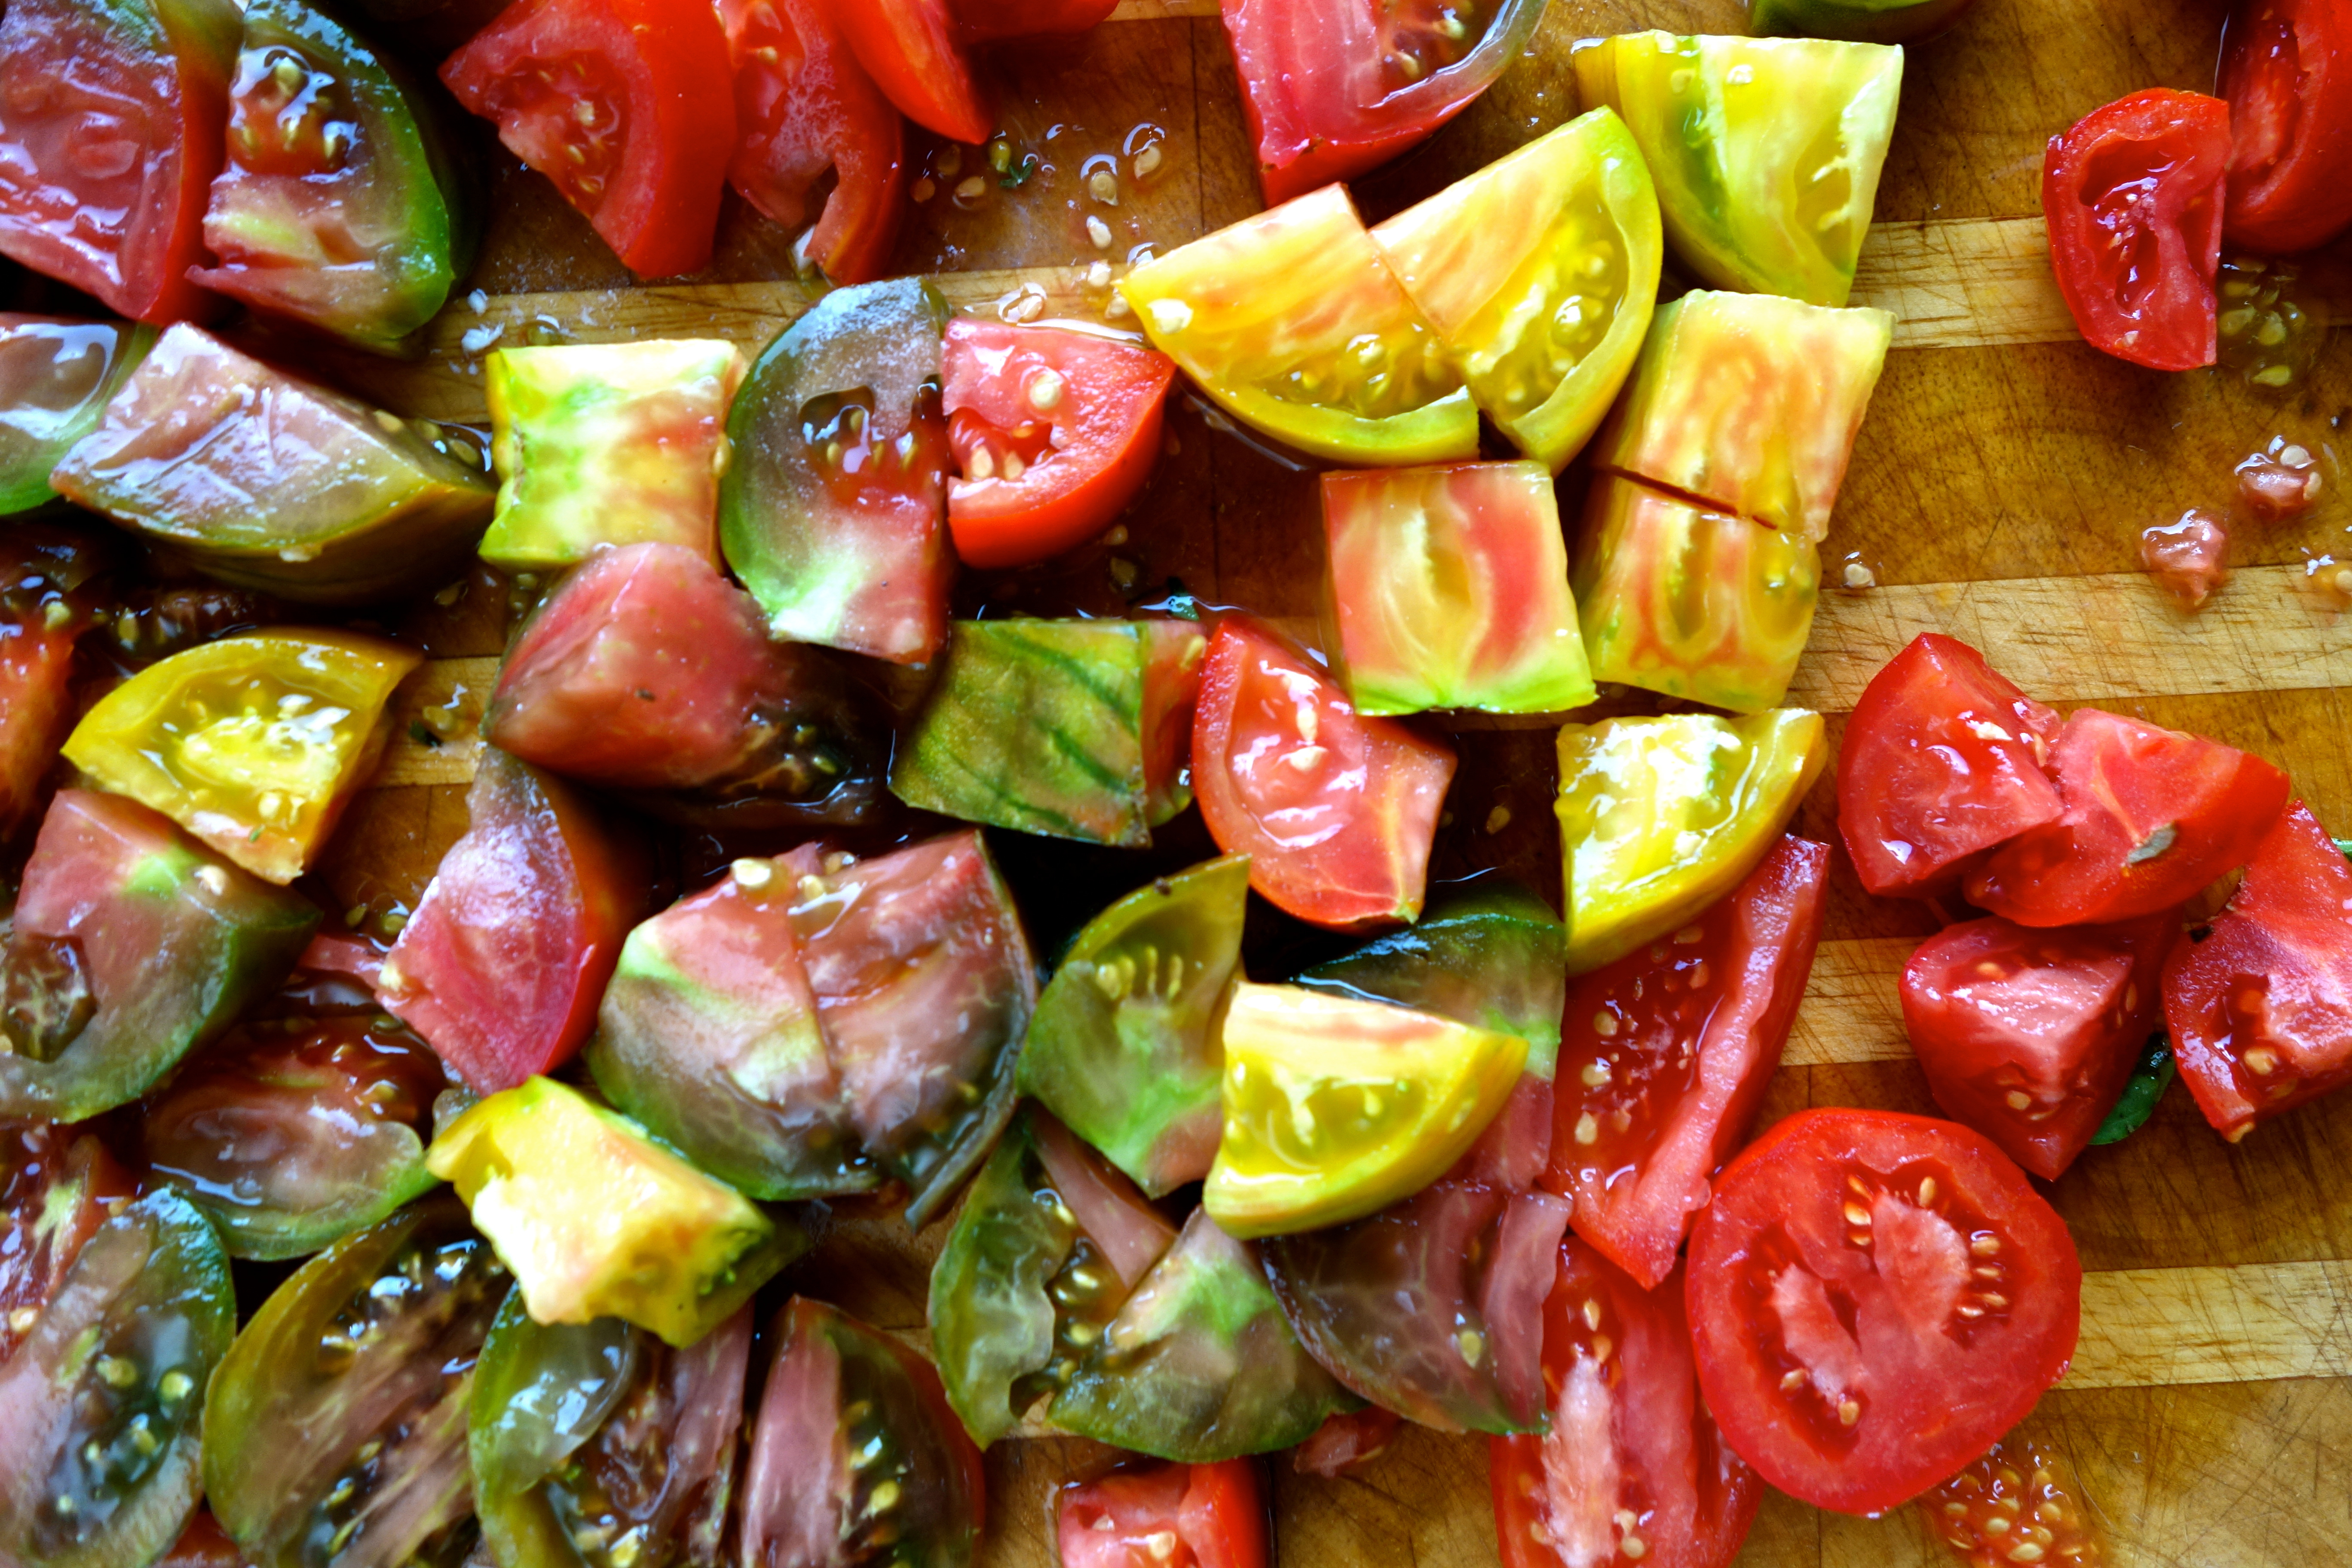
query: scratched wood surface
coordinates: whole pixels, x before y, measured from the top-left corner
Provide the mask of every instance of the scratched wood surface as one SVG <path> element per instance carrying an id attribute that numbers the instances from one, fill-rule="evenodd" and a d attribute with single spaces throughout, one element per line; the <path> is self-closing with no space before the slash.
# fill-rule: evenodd
<path id="1" fill-rule="evenodd" d="M 2255 750 L 2285 765 L 2325 821 L 2352 832 L 2352 619 L 2314 586 L 2309 560 L 2352 552 L 2338 454 L 2352 394 L 2352 350 L 2331 346 L 2306 390 L 2281 402 L 2222 375 L 2154 376 L 2081 345 L 2050 280 L 2037 195 L 2042 142 L 2091 107 L 2147 85 L 2210 89 L 2222 7 L 2207 0 L 1985 0 L 1952 36 L 1910 51 L 1900 119 L 1855 296 L 1903 318 L 1823 556 L 1868 563 L 1881 586 L 1826 596 L 1791 699 L 1831 714 L 1832 740 L 1869 674 L 1921 629 L 1962 636 L 2029 689 L 2062 706 L 2095 702 Z M 2074 1460 L 2120 1563 L 2229 1568 L 2352 1564 L 2352 1094 L 2319 1103 L 2224 1146 L 2177 1087 L 2141 1135 L 2086 1157 L 2051 1188 L 2088 1268 L 2081 1352 L 2030 1425 Z M 959 202 L 939 147 L 919 146 L 935 189 L 907 226 L 899 268 L 937 273 L 959 306 L 980 311 L 1040 291 L 1049 316 L 1101 320 L 1108 297 L 1084 268 L 1147 245 L 1164 250 L 1256 209 L 1250 156 L 1213 0 L 1133 0 L 1078 46 L 1003 60 L 1006 131 L 1045 165 L 1024 189 Z M 784 236 L 731 203 L 714 268 L 689 281 L 639 288 L 541 184 L 488 146 L 493 218 L 472 301 L 454 302 L 415 363 L 341 363 L 346 380 L 406 413 L 478 419 L 480 355 L 495 343 L 712 333 L 760 344 L 802 307 Z M 1171 416 L 1170 452 L 1120 544 L 1080 558 L 1105 595 L 1113 567 L 1304 624 L 1322 564 L 1312 475 L 1217 433 L 1189 405 Z M 1325 1483 L 1272 1467 L 1281 1562 L 1482 1567 L 1496 1561 L 1483 1442 L 1413 1431 L 1362 1474 Z M 1862 894 L 1841 858 L 1827 939 L 1764 1121 L 1809 1104 L 1933 1110 L 1902 1032 L 1894 983 L 1929 917 Z M 435 749 L 400 741 L 340 843 L 329 880 L 350 901 L 409 902 L 463 823 L 467 727 L 495 668 L 496 630 L 460 615 L 404 695 L 398 732 L 428 709 L 456 716 L 457 738 Z M 1534 47 L 1488 98 L 1423 149 L 1357 187 L 1369 216 L 1382 216 L 1578 112 L 1565 57 L 1576 37 L 1640 26 L 1744 31 L 1740 0 L 1558 0 Z M 2194 504 L 2227 505 L 2234 462 L 2279 434 L 2322 453 L 2331 498 L 2303 523 L 2235 528 L 2236 578 L 2201 617 L 2183 616 L 2136 571 L 2138 531 Z M 1541 888 L 1556 887 L 1548 732 L 1468 726 L 1439 868 L 1505 865 Z M 898 1330 L 920 1331 L 927 1261 L 938 1240 L 877 1222 L 847 1224 L 802 1272 L 807 1286 Z M 1906 1568 L 1940 1560 L 1912 1518 L 1847 1520 L 1773 1498 L 1740 1562 L 1744 1568 Z M 1103 1452 L 1076 1440 L 1034 1438 L 996 1447 L 988 1563 L 1027 1568 L 1052 1561 L 1045 1529 L 1052 1488 Z M 1110 208 L 1084 197 L 1087 160 L 1118 153 L 1139 127 L 1161 147 L 1162 166 Z M 2320 258 L 2315 309 L 2345 317 L 2344 261 Z M 1826 784 L 1805 805 L 1799 830 L 1834 840 L 1833 803 Z M 1107 252 L 1087 239 L 1089 212 L 1113 228 Z"/>

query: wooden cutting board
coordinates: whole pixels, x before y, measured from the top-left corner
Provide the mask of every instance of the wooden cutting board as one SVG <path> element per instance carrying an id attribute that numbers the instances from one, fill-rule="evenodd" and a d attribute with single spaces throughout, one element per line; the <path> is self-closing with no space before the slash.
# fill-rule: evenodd
<path id="1" fill-rule="evenodd" d="M 1841 719 L 1875 668 L 1919 630 L 1959 635 L 2033 692 L 2062 706 L 2093 702 L 2252 749 L 2286 766 L 2324 821 L 2352 833 L 2352 620 L 2307 586 L 2308 556 L 2352 553 L 2352 509 L 2333 498 L 2304 523 L 2236 530 L 2234 581 L 2201 617 L 2184 617 L 2136 569 L 2140 530 L 2232 496 L 2232 465 L 2278 433 L 2323 453 L 2331 498 L 2341 496 L 2352 351 L 2332 346 L 2307 390 L 2281 403 L 2221 374 L 2155 375 L 2083 346 L 2050 281 L 2037 193 L 2044 141 L 2095 105 L 2148 85 L 2210 89 L 2223 7 L 2213 0 L 1984 0 L 1952 36 L 1910 51 L 1900 120 L 1855 297 L 1902 317 L 1823 557 L 1832 582 L 1849 555 L 1873 569 L 1875 590 L 1826 594 L 1792 699 Z M 2029 1424 L 2076 1464 L 2120 1563 L 2219 1568 L 2336 1568 L 2352 1556 L 2352 1093 L 2305 1109 L 2227 1147 L 2176 1086 L 2145 1132 L 2085 1157 L 2051 1190 L 2086 1266 L 2084 1339 L 2072 1373 Z M 1164 250 L 1257 210 L 1252 160 L 1214 0 L 1131 0 L 1081 45 L 1013 58 L 1004 118 L 1016 153 L 1044 165 L 1020 190 L 955 194 L 980 160 L 935 179 L 901 243 L 900 268 L 932 272 L 970 310 L 1014 310 L 1041 291 L 1046 317 L 1103 318 L 1084 265 L 1148 244 Z M 422 362 L 340 363 L 352 385 L 408 414 L 480 418 L 479 359 L 489 344 L 719 333 L 757 346 L 800 308 L 784 236 L 731 203 L 717 264 L 693 283 L 637 289 L 576 216 L 485 140 L 495 203 L 475 302 L 453 302 Z M 1195 404 L 1171 415 L 1168 457 L 1121 540 L 1031 592 L 1034 601 L 1117 605 L 1122 585 L 1176 578 L 1205 600 L 1309 618 L 1322 566 L 1313 477 L 1210 426 Z M 1335 1482 L 1271 1466 L 1282 1563 L 1480 1568 L 1496 1561 L 1484 1442 L 1411 1430 L 1380 1462 Z M 1826 942 L 1763 1121 L 1811 1104 L 1934 1110 L 1902 1032 L 1894 983 L 1927 916 L 1863 895 L 1841 857 Z M 1740 0 L 1556 0 L 1537 44 L 1487 98 L 1424 148 L 1357 188 L 1375 221 L 1578 112 L 1567 52 L 1576 37 L 1642 27 L 1744 32 Z M 462 822 L 472 748 L 463 738 L 435 749 L 400 742 L 341 843 L 330 879 L 349 901 L 410 902 Z M 1549 731 L 1466 728 L 1439 873 L 1498 864 L 1545 889 L 1558 886 Z M 1772 1498 L 1739 1562 L 1747 1568 L 1903 1568 L 1943 1560 L 1910 1511 L 1873 1522 Z M 892 1327 L 919 1331 L 931 1235 L 909 1241 L 894 1221 L 850 1225 L 801 1270 L 801 1283 Z M 1046 1565 L 1051 1489 L 1103 1451 L 1078 1441 L 1033 1439 L 993 1450 L 988 1563 Z M 404 696 L 408 709 L 478 712 L 498 641 L 460 626 Z M 1833 798 L 1824 782 L 1797 826 L 1833 842 Z M 1089 196 L 1085 174 L 1116 166 L 1118 205 Z M 1158 145 L 1160 167 L 1139 183 L 1129 152 Z M 1088 213 L 1114 231 L 1108 251 L 1087 238 Z M 1573 517 L 1582 476 L 1570 470 L 1562 510 Z"/>

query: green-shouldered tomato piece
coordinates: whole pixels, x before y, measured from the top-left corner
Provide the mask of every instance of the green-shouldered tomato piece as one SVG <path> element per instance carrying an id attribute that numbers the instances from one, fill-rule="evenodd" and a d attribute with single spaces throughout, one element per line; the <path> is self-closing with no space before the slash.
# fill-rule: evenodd
<path id="1" fill-rule="evenodd" d="M 1118 286 L 1152 341 L 1231 414 L 1255 428 L 1315 457 L 1347 465 L 1411 464 L 1467 459 L 1477 448 L 1477 413 L 1440 338 L 1386 266 L 1343 187 L 1335 184 L 1197 240 L 1133 270 Z"/>
<path id="2" fill-rule="evenodd" d="M 1596 696 L 1579 629 L 1551 472 L 1533 461 L 1324 474 L 1320 487 L 1328 549 L 1329 601 L 1342 679 L 1359 713 L 1392 716 L 1444 708 L 1524 714 L 1559 711 L 1591 703 Z"/>
<path id="3" fill-rule="evenodd" d="M 1582 973 L 1676 931 L 1737 885 L 1770 850 L 1828 759 L 1822 715 L 1799 710 L 1778 709 L 1735 720 L 1696 714 L 1612 720 L 1564 727 L 1558 739 L 1559 790 L 1556 811 L 1562 833 L 1569 973 Z"/>
<path id="4" fill-rule="evenodd" d="M 714 340 L 656 340 L 623 343 L 521 348 L 492 352 L 486 364 L 486 388 L 493 429 L 492 455 L 500 479 L 496 518 L 479 546 L 483 559 L 512 570 L 548 570 L 579 563 L 601 548 L 663 542 L 685 546 L 716 563 L 718 487 L 728 462 L 726 436 L 730 407 L 748 369 L 742 352 L 730 342 Z"/>
<path id="5" fill-rule="evenodd" d="M 1042 994 L 1020 1058 L 1019 1084 L 1155 1197 L 1207 1175 L 1222 1128 L 1222 1061 L 1214 1016 L 1237 968 L 1250 871 L 1248 857 L 1231 855 L 1157 880 L 1112 904 L 1081 931 Z"/>
<path id="6" fill-rule="evenodd" d="M 305 899 L 259 880 L 195 843 L 154 812 L 121 797 L 73 789 L 58 794 L 25 870 L 0 981 L 0 1115 L 73 1122 L 137 1099 L 192 1051 L 219 1037 L 244 1010 L 278 985 L 310 940 L 320 916 Z"/>
<path id="7" fill-rule="evenodd" d="M 1769 295 L 1695 291 L 1659 310 L 1627 395 L 1592 450 L 1595 467 L 1670 489 L 1816 543 L 1825 537 L 1854 442 L 1885 363 L 1895 318 L 1889 312 L 1869 308 L 1822 308 Z"/>
<path id="8" fill-rule="evenodd" d="M 1516 1086 L 1528 1053 L 1526 1039 L 1424 1012 L 1301 987 L 1237 984 L 1222 1022 L 1224 1123 L 1221 1143 L 1203 1193 L 1203 1209 L 1229 1234 L 1249 1237 L 1318 1228 L 1361 1217 L 1419 1191 L 1450 1169 L 1492 1121 Z"/>
<path id="9" fill-rule="evenodd" d="M 155 342 L 154 329 L 109 321 L 75 321 L 0 312 L 0 513 L 16 513 L 48 504 L 57 498 L 48 477 L 68 450 L 96 426 L 104 408 Z"/>
<path id="10" fill-rule="evenodd" d="M 1624 119 L 1654 181 L 1666 237 L 1684 264 L 1705 284 L 1843 306 L 1869 225 L 1899 97 L 1903 61 L 1899 47 L 1823 40 L 1675 35 L 1651 31 L 1583 42 L 1571 56 L 1582 102 L 1612 108 Z"/>
<path id="11" fill-rule="evenodd" d="M 66 498 L 187 554 L 210 577 L 303 603 L 365 604 L 444 585 L 461 572 L 491 510 L 495 495 L 472 437 L 421 421 L 411 422 L 267 365 L 184 323 L 168 330 L 106 407 L 98 426 L 59 461 L 50 482 Z"/>
<path id="12" fill-rule="evenodd" d="M 430 1170 L 457 1187 L 479 1227 L 514 1274 L 534 1320 L 549 1323 L 580 1323 L 608 1315 L 641 1325 L 679 1348 L 693 1344 L 732 1313 L 806 1244 L 796 1227 L 777 1226 L 735 1191 L 654 1143 L 641 1126 L 543 1077 L 488 1097 L 437 1133 L 426 1158 Z"/>
<path id="13" fill-rule="evenodd" d="M 1594 677 L 1745 714 L 1775 708 L 1784 698 L 1810 635 L 1819 589 L 1819 552 L 1811 540 L 1711 510 L 1640 483 L 1604 474 L 1592 480 L 1573 580 Z"/>
<path id="14" fill-rule="evenodd" d="M 1664 247 L 1657 197 L 1641 152 L 1615 111 L 1601 107 L 1549 132 L 1370 231 L 1389 268 L 1444 342 L 1479 405 L 1522 451 L 1557 473 L 1580 449 L 1605 416 L 1639 352 L 1656 299 Z"/>
<path id="15" fill-rule="evenodd" d="M 1749 22 L 1758 35 L 1793 36 L 1891 45 L 1914 43 L 1932 37 L 1955 25 L 1973 0 L 1750 0 Z"/>
<path id="16" fill-rule="evenodd" d="M 356 634 L 320 630 L 269 630 L 226 637 L 153 664 L 99 700 L 68 739 L 64 753 L 90 781 L 161 811 L 231 860 L 269 881 L 287 884 L 301 874 L 327 838 L 349 797 L 369 776 L 387 738 L 381 720 L 392 691 L 423 659 L 410 648 Z"/>

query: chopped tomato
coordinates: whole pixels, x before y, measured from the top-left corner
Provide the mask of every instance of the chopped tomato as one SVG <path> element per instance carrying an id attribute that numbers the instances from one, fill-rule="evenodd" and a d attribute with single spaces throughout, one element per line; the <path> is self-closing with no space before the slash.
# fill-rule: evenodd
<path id="1" fill-rule="evenodd" d="M 2056 820 L 2064 809 L 2056 787 L 2043 772 L 2060 717 L 1990 668 L 1977 650 L 1953 638 L 1927 632 L 1909 644 L 1870 681 L 1850 718 L 1839 761 L 1838 798 L 1840 830 L 1864 887 L 1878 894 L 1927 897 L 1951 891 L 1981 854 L 2025 831 Z"/>
<path id="2" fill-rule="evenodd" d="M 950 6 L 961 37 L 969 42 L 985 42 L 1006 38 L 1048 36 L 1075 36 L 1087 31 L 1110 17 L 1119 0 L 950 0 Z"/>
<path id="3" fill-rule="evenodd" d="M 2283 772 L 2259 758 L 2199 736 L 2164 730 L 2092 708 L 2071 714 L 2050 754 L 2050 768 L 2066 808 L 2061 818 L 2027 830 L 1994 852 L 1967 883 L 1970 901 L 2023 925 L 2044 926 L 2120 922 L 2179 906 L 2225 873 L 2245 865 L 2286 804 L 2290 786 Z"/>
<path id="4" fill-rule="evenodd" d="M 2239 7 L 2229 21 L 2219 88 L 2229 103 L 2232 137 L 2224 228 L 2232 243 L 2268 256 L 2317 247 L 2352 224 L 2352 0 L 2254 0 Z"/>
<path id="5" fill-rule="evenodd" d="M 136 1185 L 98 1138 L 49 1121 L 0 1123 L 0 1363 L 9 1358 L 63 1282 L 78 1254 L 106 1219 L 109 1206 L 135 1196 Z"/>
<path id="6" fill-rule="evenodd" d="M 2045 158 L 2042 199 L 2056 279 L 2081 332 L 2095 348 L 2148 368 L 2178 371 L 2212 364 L 2217 356 L 2215 280 L 2219 267 L 2226 177 L 2231 158 L 2230 106 L 2218 99 L 2168 89 L 2136 93 L 2094 111 L 2051 142 Z"/>
<path id="7" fill-rule="evenodd" d="M 1378 1406 L 1368 1406 L 1360 1410 L 1336 1414 L 1327 1418 L 1310 1437 L 1292 1451 L 1293 1468 L 1297 1471 L 1331 1479 L 1370 1463 L 1384 1453 L 1403 1423 L 1403 1417 Z"/>
<path id="8" fill-rule="evenodd" d="M 2204 508 L 2190 508 L 2174 523 L 2151 526 L 2142 533 L 2141 558 L 2144 567 L 2186 610 L 2196 611 L 2229 580 L 2227 559 L 2230 539 L 2221 517 Z"/>
<path id="9" fill-rule="evenodd" d="M 1577 979 L 1565 1010 L 1547 1187 L 1573 1199 L 1576 1232 L 1648 1288 L 1671 1272 L 1687 1228 L 1710 1200 L 1710 1179 L 1741 1142 L 1775 1070 L 1806 987 L 1822 927 L 1830 851 L 1822 845 L 1787 836 L 1738 887 L 1685 928 Z"/>
<path id="10" fill-rule="evenodd" d="M 1159 457 L 1164 405 L 1176 366 L 1165 355 L 1122 342 L 1074 331 L 959 318 L 949 324 L 945 338 L 943 405 L 950 417 L 950 438 L 961 475 L 949 483 L 949 520 L 956 552 L 967 565 L 1002 568 L 1038 561 L 1081 544 L 1102 530 L 1139 493 Z"/>
<path id="11" fill-rule="evenodd" d="M 2121 926 L 2040 931 L 1995 917 L 1954 925 L 1920 946 L 1905 970 L 1900 993 L 1906 1028 L 1937 1103 L 1955 1118 L 1984 1133 L 2032 1173 L 2054 1181 L 2086 1146 L 2119 1097 L 2159 1019 L 2161 976 L 2181 927 L 2177 911 L 2168 910 Z"/>
<path id="12" fill-rule="evenodd" d="M 1993 1446 L 1982 1458 L 1918 1500 L 1927 1526 L 1969 1568 L 2008 1568 L 2021 1562 L 2065 1564 L 2067 1568 L 2100 1568 L 2106 1563 L 2098 1529 L 2077 1479 L 2061 1454 L 2035 1440 L 2013 1436 Z M 2020 1557 L 2018 1549 L 2028 1544 L 2039 1550 Z"/>
<path id="13" fill-rule="evenodd" d="M 229 85 L 243 33 L 239 9 L 228 0 L 12 0 L 0 25 L 0 253 L 95 296 L 126 317 L 160 323 L 206 313 L 213 298 L 186 277 L 205 261 L 203 223 L 212 181 L 223 166 Z"/>
<path id="14" fill-rule="evenodd" d="M 2019 1422 L 2072 1361 L 2080 1322 L 2081 1266 L 2063 1221 L 1990 1141 L 1958 1124 L 1907 1115 L 1839 1109 L 1802 1111 L 1776 1125 L 1727 1166 L 1692 1236 L 1688 1263 L 1689 1314 L 1701 1389 L 1731 1445 L 1774 1486 L 1816 1506 L 1851 1513 L 1883 1512 L 1953 1474 Z"/>
<path id="15" fill-rule="evenodd" d="M 1061 1568 L 1264 1568 L 1269 1558 L 1265 1507 L 1255 1460 L 1241 1458 L 1203 1465 L 1173 1464 L 1119 1471 L 1062 1488 L 1055 1505 L 1055 1531 Z"/>
<path id="16" fill-rule="evenodd" d="M 833 20 L 875 82 L 910 120 L 957 142 L 976 145 L 990 139 L 995 112 L 959 42 L 947 0 L 825 0 Z"/>
<path id="17" fill-rule="evenodd" d="M 1456 763 L 1451 749 L 1390 720 L 1360 716 L 1339 685 L 1300 648 L 1262 622 L 1236 615 L 1219 624 L 1204 662 L 1192 746 L 1193 786 L 1212 837 L 1226 854 L 1249 854 L 1251 886 L 1281 909 L 1313 923 L 1342 930 L 1414 920 L 1423 903 L 1428 861 L 1440 811 Z"/>
<path id="18" fill-rule="evenodd" d="M 712 88 L 731 79 L 725 31 L 713 6 L 665 0 L 520 0 L 444 64 L 439 75 L 466 109 L 498 123 L 500 141 L 531 168 L 547 176 L 633 271 L 644 277 L 664 277 L 698 270 L 709 260 L 736 127 L 733 95 Z"/>
<path id="19" fill-rule="evenodd" d="M 0 617 L 0 843 L 5 843 L 31 816 L 71 723 L 70 679 L 77 627 L 46 628 L 37 612 L 29 625 Z"/>
<path id="20" fill-rule="evenodd" d="M 2234 1142 L 2256 1124 L 2352 1080 L 2352 867 L 2306 806 L 2298 802 L 2280 819 L 2256 854 L 2230 905 L 2204 942 L 2177 947 L 2164 977 L 2164 1006 L 2181 1073 L 2210 1123 Z"/>
<path id="21" fill-rule="evenodd" d="M 903 122 L 898 110 L 873 82 L 834 26 L 821 0 L 720 0 L 732 58 L 740 138 L 729 171 L 730 182 L 754 207 L 777 224 L 795 229 L 804 223 L 816 184 L 830 167 L 836 181 L 805 244 L 806 254 L 835 284 L 860 284 L 882 276 L 905 209 L 906 162 Z"/>
<path id="22" fill-rule="evenodd" d="M 1546 1436 L 1494 1438 L 1489 1461 L 1497 1536 L 1506 1568 L 1726 1568 L 1738 1552 L 1763 1498 L 1758 1476 L 1728 1445 L 1696 1386 L 1680 1271 L 1649 1292 L 1576 1237 L 1561 1246 L 1554 1283 L 1543 1310 L 1543 1372 L 1552 1425 Z"/>

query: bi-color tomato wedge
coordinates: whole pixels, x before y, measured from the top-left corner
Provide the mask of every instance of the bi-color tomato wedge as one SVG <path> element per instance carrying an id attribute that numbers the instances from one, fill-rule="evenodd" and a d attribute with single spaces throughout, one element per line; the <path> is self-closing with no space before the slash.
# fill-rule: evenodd
<path id="1" fill-rule="evenodd" d="M 2229 102 L 2232 141 L 2224 227 L 2231 241 L 2266 256 L 2316 247 L 2352 223 L 2352 4 L 2346 0 L 2255 0 L 2240 7 L 2230 20 L 2219 89 Z"/>
<path id="2" fill-rule="evenodd" d="M 947 0 L 824 0 L 833 21 L 873 80 L 910 120 L 957 142 L 976 145 L 988 140 L 993 126 L 993 107 L 961 47 Z"/>
<path id="3" fill-rule="evenodd" d="M 1112 1472 L 1092 1480 L 1066 1486 L 1055 1500 L 1055 1525 L 1061 1568 L 1264 1568 L 1268 1559 L 1265 1507 L 1254 1461 L 1244 1458 L 1204 1465 L 1169 1465 Z"/>

